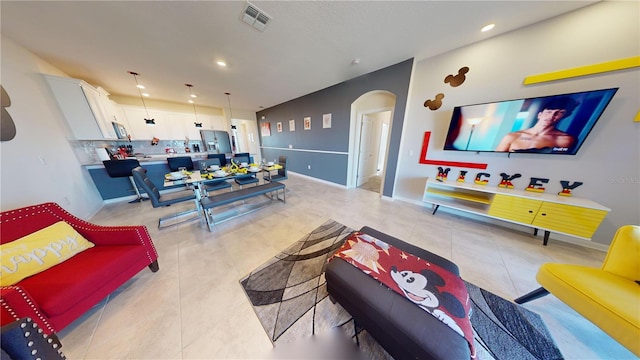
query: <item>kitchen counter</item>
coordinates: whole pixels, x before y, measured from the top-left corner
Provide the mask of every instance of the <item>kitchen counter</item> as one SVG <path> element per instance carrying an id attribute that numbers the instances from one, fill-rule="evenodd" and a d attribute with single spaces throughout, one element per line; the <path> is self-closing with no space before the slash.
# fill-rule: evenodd
<path id="1" fill-rule="evenodd" d="M 137 159 L 141 164 L 146 164 L 157 163 L 161 162 L 166 163 L 166 159 L 169 157 L 190 156 L 194 162 L 201 160 L 206 160 L 208 153 L 206 152 L 200 152 L 196 153 L 186 153 L 164 154 L 154 154 L 142 156 L 128 157 Z M 87 164 L 82 165 L 88 169 L 93 169 L 103 167 L 102 161 L 93 163 Z"/>
<path id="2" fill-rule="evenodd" d="M 95 163 L 82 165 L 87 170 L 103 200 L 116 201 L 127 198 L 133 199 L 136 195 L 133 186 L 128 178 L 113 178 L 109 176 L 102 162 Z M 181 156 L 191 156 L 194 162 L 194 168 L 199 168 L 198 161 L 203 160 L 207 158 L 207 152 L 199 152 L 197 153 L 189 153 L 167 154 L 148 155 L 144 157 L 135 157 L 140 163 L 141 167 L 147 171 L 147 175 L 152 182 L 158 189 L 162 193 L 176 188 L 183 187 L 182 185 L 164 187 L 164 176 L 171 171 L 168 166 L 167 158 Z"/>

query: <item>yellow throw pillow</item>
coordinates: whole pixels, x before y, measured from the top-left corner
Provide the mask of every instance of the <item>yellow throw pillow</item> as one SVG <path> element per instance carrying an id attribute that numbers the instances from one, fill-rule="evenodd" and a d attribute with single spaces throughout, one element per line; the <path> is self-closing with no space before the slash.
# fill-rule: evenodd
<path id="1" fill-rule="evenodd" d="M 61 221 L 56 223 L 31 234 L 11 242 L 0 245 L 0 285 L 5 286 L 13 285 L 25 278 L 36 274 L 61 263 L 79 253 L 94 246 L 94 244 L 88 241 L 66 222 Z"/>

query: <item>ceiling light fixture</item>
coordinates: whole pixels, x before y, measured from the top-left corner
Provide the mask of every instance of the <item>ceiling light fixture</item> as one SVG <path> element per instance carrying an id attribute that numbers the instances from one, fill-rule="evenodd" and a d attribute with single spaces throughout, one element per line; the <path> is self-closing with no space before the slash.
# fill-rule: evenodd
<path id="1" fill-rule="evenodd" d="M 155 119 L 151 118 L 148 112 L 148 110 L 145 103 L 143 95 L 145 96 L 149 96 L 149 94 L 142 94 L 141 89 L 145 87 L 143 86 L 138 83 L 137 77 L 140 74 L 132 71 L 128 71 L 129 74 L 133 75 L 134 78 L 136 83 L 136 86 L 138 89 L 143 106 L 148 117 L 144 119 L 146 124 L 150 126 L 156 125 L 155 124 Z"/>
<path id="2" fill-rule="evenodd" d="M 201 128 L 202 126 L 202 122 L 198 123 L 196 108 L 195 103 L 194 101 L 190 99 L 190 100 L 187 101 L 192 104 L 194 112 L 195 120 L 194 124 L 196 128 Z M 192 93 L 192 89 L 193 85 L 191 84 L 185 84 L 186 87 L 187 85 L 189 92 L 189 97 L 192 98 L 196 98 L 196 96 Z"/>
<path id="3" fill-rule="evenodd" d="M 492 30 L 495 26 L 495 24 L 491 23 L 493 24 L 489 24 L 485 26 L 481 29 L 481 32 L 486 32 Z"/>
<path id="4" fill-rule="evenodd" d="M 226 62 L 222 61 L 218 61 L 215 63 L 221 67 L 225 67 L 227 66 Z"/>

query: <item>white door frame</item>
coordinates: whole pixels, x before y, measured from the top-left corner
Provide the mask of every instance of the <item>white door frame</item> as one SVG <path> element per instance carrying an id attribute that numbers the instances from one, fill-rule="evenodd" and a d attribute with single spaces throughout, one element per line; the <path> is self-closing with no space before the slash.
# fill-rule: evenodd
<path id="1" fill-rule="evenodd" d="M 235 119 L 231 119 L 231 124 L 236 126 L 236 132 L 237 136 L 236 141 L 236 152 L 249 152 L 254 158 L 254 162 L 260 163 L 261 159 L 261 153 L 259 143 L 257 143 L 258 135 L 258 127 L 255 121 L 233 118 Z"/>
<path id="2" fill-rule="evenodd" d="M 359 111 L 355 114 L 352 113 L 350 125 L 350 142 L 348 160 L 347 188 L 355 188 L 357 182 L 358 160 L 358 150 L 360 147 L 360 135 L 361 127 L 359 119 L 361 119 L 363 115 L 387 111 L 391 111 L 389 126 L 389 132 L 392 127 L 394 106 L 388 106 L 379 108 L 369 109 L 363 111 Z M 384 180 L 387 168 L 386 164 L 388 157 L 388 152 L 390 140 L 390 136 L 387 136 L 387 144 L 380 144 L 386 147 L 385 157 L 384 161 L 385 165 L 381 177 L 381 188 L 384 188 Z"/>

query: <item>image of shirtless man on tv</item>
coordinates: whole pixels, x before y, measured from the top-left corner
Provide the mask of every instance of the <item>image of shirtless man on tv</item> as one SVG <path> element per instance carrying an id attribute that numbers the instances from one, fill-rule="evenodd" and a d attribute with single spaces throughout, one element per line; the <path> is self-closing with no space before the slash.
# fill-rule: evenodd
<path id="1" fill-rule="evenodd" d="M 554 98 L 545 103 L 541 111 L 537 115 L 537 122 L 533 127 L 523 130 L 512 132 L 504 136 L 495 151 L 512 152 L 565 152 L 569 151 L 576 141 L 574 137 L 556 128 L 556 124 L 564 118 L 570 115 L 579 104 L 578 102 L 570 97 Z"/>

